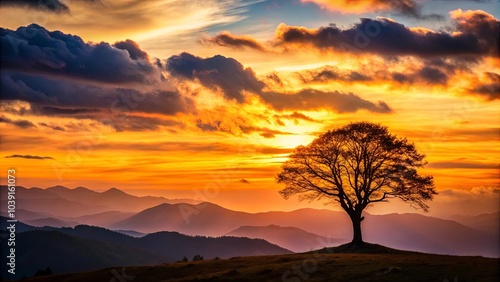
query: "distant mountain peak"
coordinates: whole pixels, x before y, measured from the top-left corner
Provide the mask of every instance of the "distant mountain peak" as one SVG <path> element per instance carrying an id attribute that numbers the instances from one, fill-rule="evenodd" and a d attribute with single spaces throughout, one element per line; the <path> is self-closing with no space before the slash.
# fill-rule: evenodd
<path id="1" fill-rule="evenodd" d="M 74 190 L 89 191 L 95 192 L 85 187 L 80 186 L 75 188 L 74 189 Z"/>
<path id="2" fill-rule="evenodd" d="M 128 194 L 121 190 L 117 188 L 113 187 L 114 188 L 111 188 L 101 193 L 104 194 L 121 195 L 128 195 Z"/>
<path id="3" fill-rule="evenodd" d="M 64 186 L 60 185 L 55 185 L 57 186 L 48 187 L 47 190 L 70 190 L 70 189 Z"/>

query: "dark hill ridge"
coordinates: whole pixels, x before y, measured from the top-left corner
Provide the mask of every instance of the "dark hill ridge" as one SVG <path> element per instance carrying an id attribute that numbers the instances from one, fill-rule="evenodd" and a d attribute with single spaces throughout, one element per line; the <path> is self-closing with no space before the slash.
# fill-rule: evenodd
<path id="1" fill-rule="evenodd" d="M 275 254 L 280 254 L 291 253 L 290 251 L 268 242 L 262 239 L 255 239 L 232 237 L 228 236 L 220 237 L 189 236 L 175 232 L 169 232 L 165 231 L 148 234 L 142 237 L 137 238 L 103 228 L 92 226 L 80 225 L 73 228 L 57 228 L 49 229 L 70 235 L 95 240 L 125 245 L 131 245 L 180 259 L 184 256 L 191 257 L 198 254 L 208 258 L 215 257 L 224 257 Z"/>
<path id="2" fill-rule="evenodd" d="M 363 282 L 380 281 L 403 281 L 407 282 L 436 281 L 470 281 L 497 282 L 500 274 L 499 267 L 499 259 L 422 254 L 394 250 L 394 253 L 387 253 L 387 248 L 377 245 L 370 247 L 383 253 L 344 253 L 316 252 L 299 254 L 247 257 L 156 265 L 155 266 L 127 267 L 123 273 L 135 279 L 133 281 L 149 282 L 172 281 L 236 281 L 243 282 L 248 281 L 293 282 L 302 281 L 313 282 L 336 281 L 346 282 L 357 281 Z M 91 272 L 34 278 L 25 280 L 31 282 L 63 281 L 68 282 L 99 281 L 108 281 L 113 278 L 112 270 L 118 270 L 122 273 L 119 266 Z"/>
<path id="3" fill-rule="evenodd" d="M 29 231 L 17 234 L 16 239 L 16 277 L 31 276 L 38 270 L 50 267 L 53 273 L 69 273 L 93 270 L 118 265 L 126 266 L 155 264 L 170 261 L 173 259 L 159 253 L 139 248 L 133 245 L 124 245 L 96 240 L 87 239 L 76 236 L 72 236 L 56 231 L 51 231 L 40 230 L 36 231 Z M 6 265 L 7 248 L 3 247 L 1 260 L 2 265 Z M 10 277 L 2 270 L 3 278 Z"/>
<path id="4" fill-rule="evenodd" d="M 220 237 L 216 238 L 184 235 L 176 232 L 160 232 L 136 238 L 99 227 L 80 225 L 73 228 L 34 227 L 18 222 L 16 226 L 26 232 L 17 233 L 16 242 L 19 246 L 16 250 L 16 256 L 20 263 L 17 268 L 18 277 L 33 275 L 36 270 L 49 267 L 56 273 L 63 273 L 78 272 L 119 265 L 124 266 L 165 263 L 180 260 L 185 256 L 191 258 L 195 255 L 200 255 L 207 259 L 216 257 L 225 258 L 240 256 L 286 254 L 290 254 L 292 252 L 261 239 L 255 239 L 231 237 Z M 8 246 L 2 245 L 3 254 L 0 262 L 5 266 Z M 5 218 L 2 218 L 2 232 L 5 232 L 6 225 Z M 1 242 L 6 245 L 6 240 Z M 51 257 L 45 260 L 44 257 Z"/>

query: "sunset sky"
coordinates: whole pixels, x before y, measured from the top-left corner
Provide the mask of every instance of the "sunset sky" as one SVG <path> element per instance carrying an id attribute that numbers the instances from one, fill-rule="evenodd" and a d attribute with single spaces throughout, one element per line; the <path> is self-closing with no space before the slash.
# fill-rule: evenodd
<path id="1" fill-rule="evenodd" d="M 476 213 L 499 211 L 500 116 L 499 1 L 476 1 L 289 0 L 207 0 L 199 1 L 149 0 L 56 0 L 50 1 L 0 0 L 1 41 L 0 160 L 2 185 L 8 168 L 17 169 L 18 184 L 27 187 L 82 186 L 101 191 L 113 186 L 138 195 L 155 194 L 171 198 L 184 197 L 210 201 L 232 209 L 249 211 L 288 210 L 303 207 L 333 208 L 316 203 L 298 202 L 296 198 L 285 201 L 277 193 L 282 187 L 274 181 L 281 164 L 294 147 L 307 144 L 322 132 L 355 121 L 374 121 L 389 127 L 390 131 L 415 143 L 419 151 L 426 154 L 429 164 L 421 173 L 434 175 L 438 195 L 431 207 L 431 214 Z M 382 204 L 367 212 L 414 212 L 410 207 Z"/>

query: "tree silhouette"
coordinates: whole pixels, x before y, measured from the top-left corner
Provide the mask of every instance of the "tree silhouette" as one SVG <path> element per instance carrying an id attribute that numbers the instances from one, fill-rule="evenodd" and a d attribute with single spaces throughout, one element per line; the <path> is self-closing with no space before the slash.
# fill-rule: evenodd
<path id="1" fill-rule="evenodd" d="M 197 254 L 197 256 L 196 254 L 193 258 L 193 261 L 199 261 L 203 260 L 203 256 Z"/>
<path id="2" fill-rule="evenodd" d="M 363 245 L 361 228 L 362 212 L 371 203 L 382 202 L 396 197 L 426 211 L 429 207 L 425 204 L 425 200 L 431 200 L 436 193 L 432 176 L 422 176 L 417 173 L 417 169 L 425 166 L 424 155 L 417 152 L 415 146 L 403 138 L 390 134 L 387 127 L 368 122 L 358 122 L 324 133 L 306 146 L 298 146 L 282 166 L 281 171 L 276 178 L 277 182 L 285 184 L 285 188 L 279 192 L 286 199 L 295 194 L 299 194 L 299 199 L 316 200 L 327 198 L 340 205 L 350 217 L 353 227 L 353 238 L 351 244 L 358 245 Z"/>

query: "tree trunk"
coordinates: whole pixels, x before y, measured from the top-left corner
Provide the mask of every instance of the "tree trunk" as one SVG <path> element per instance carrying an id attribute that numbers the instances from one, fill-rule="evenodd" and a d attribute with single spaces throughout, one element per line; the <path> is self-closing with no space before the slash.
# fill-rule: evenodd
<path id="1" fill-rule="evenodd" d="M 353 239 L 351 243 L 353 245 L 359 246 L 364 244 L 363 243 L 361 228 L 361 222 L 364 218 L 360 216 L 352 216 L 350 217 L 353 225 Z"/>

